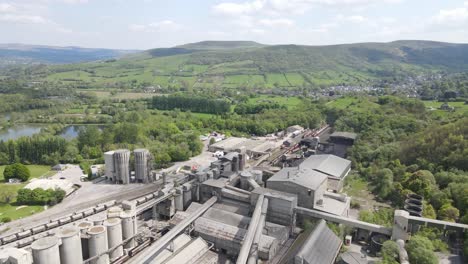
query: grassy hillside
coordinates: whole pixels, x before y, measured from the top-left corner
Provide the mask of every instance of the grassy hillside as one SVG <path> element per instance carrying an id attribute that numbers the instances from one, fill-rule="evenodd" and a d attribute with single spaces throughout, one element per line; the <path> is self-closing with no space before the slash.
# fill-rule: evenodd
<path id="1" fill-rule="evenodd" d="M 468 69 L 468 45 L 421 41 L 398 41 L 389 43 L 369 43 L 327 46 L 304 46 L 290 45 L 266 46 L 253 42 L 202 42 L 164 49 L 155 49 L 125 57 L 121 59 L 104 62 L 85 63 L 37 68 L 32 71 L 32 79 L 41 81 L 58 82 L 60 85 L 85 88 L 123 88 L 153 86 L 168 90 L 215 89 L 270 89 L 274 88 L 293 89 L 302 87 L 315 88 L 328 85 L 351 84 L 364 84 L 370 81 L 399 79 L 409 75 L 439 71 L 464 71 Z"/>
<path id="2" fill-rule="evenodd" d="M 0 65 L 34 63 L 48 63 L 52 64 L 69 63 L 75 63 L 87 61 L 93 61 L 114 58 L 127 54 L 135 52 L 136 51 L 125 50 L 97 49 L 74 47 L 59 47 L 35 45 L 13 44 L 0 44 Z"/>

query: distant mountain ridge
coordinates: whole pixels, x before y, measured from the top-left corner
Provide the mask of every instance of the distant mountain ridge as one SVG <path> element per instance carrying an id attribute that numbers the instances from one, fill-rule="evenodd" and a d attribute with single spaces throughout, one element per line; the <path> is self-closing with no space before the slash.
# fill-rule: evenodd
<path id="1" fill-rule="evenodd" d="M 92 88 L 101 87 L 147 87 L 152 86 L 172 91 L 195 89 L 215 89 L 219 88 L 238 89 L 275 89 L 279 87 L 290 89 L 305 87 L 324 87 L 332 85 L 367 85 L 374 82 L 386 82 L 403 81 L 411 77 L 453 72 L 468 72 L 468 44 L 461 44 L 414 40 L 401 40 L 387 43 L 361 43 L 320 46 L 292 45 L 267 45 L 246 41 L 206 41 L 167 48 L 152 49 L 127 55 L 115 60 L 109 60 L 92 63 L 81 63 L 37 68 L 29 74 L 31 80 L 58 82 L 68 85 Z"/>
<path id="2" fill-rule="evenodd" d="M 0 65 L 17 64 L 43 63 L 48 64 L 54 64 L 75 63 L 108 59 L 120 57 L 124 55 L 139 52 L 135 50 L 121 50 L 97 48 L 84 48 L 72 46 L 64 47 L 40 45 L 33 45 L 9 43 L 10 44 L 0 44 Z"/>

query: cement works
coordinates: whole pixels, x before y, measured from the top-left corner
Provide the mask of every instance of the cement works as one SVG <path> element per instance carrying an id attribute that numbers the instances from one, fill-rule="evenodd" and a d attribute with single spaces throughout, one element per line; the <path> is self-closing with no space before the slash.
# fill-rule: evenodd
<path id="1" fill-rule="evenodd" d="M 284 161 L 287 165 L 275 172 L 250 168 L 248 162 L 255 163 L 261 158 L 258 147 L 267 145 L 248 141 L 249 146 L 253 148 L 250 152 L 241 145 L 244 140 L 235 140 L 235 149 L 226 152 L 209 166 L 168 176 L 164 174 L 156 178 L 155 190 L 130 201 L 111 201 L 62 217 L 2 239 L 8 243 L 2 244 L 0 259 L 4 263 L 44 264 L 113 263 L 161 263 L 168 264 L 191 263 L 234 263 L 243 264 L 264 263 L 333 264 L 338 258 L 343 241 L 328 228 L 325 221 L 351 226 L 357 233 L 353 239 L 370 242 L 376 252 L 382 240 L 393 239 L 400 245 L 400 263 L 408 263 L 404 243 L 422 226 L 431 226 L 446 230 L 454 230 L 461 234 L 468 230 L 467 225 L 434 220 L 412 215 L 409 211 L 395 210 L 393 227 L 385 227 L 356 220 L 349 217 L 349 197 L 341 193 L 342 183 L 350 170 L 350 161 L 336 156 L 319 152 L 299 160 Z M 315 226 L 310 233 L 303 233 L 301 227 L 305 219 L 314 220 Z M 120 184 L 127 184 L 122 180 L 114 180 Z M 129 176 L 128 184 L 135 180 Z M 319 150 L 318 144 L 312 148 Z"/>

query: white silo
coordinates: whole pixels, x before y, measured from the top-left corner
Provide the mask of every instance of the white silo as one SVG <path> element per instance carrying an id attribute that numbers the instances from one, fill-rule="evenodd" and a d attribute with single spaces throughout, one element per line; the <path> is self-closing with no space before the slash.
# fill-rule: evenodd
<path id="1" fill-rule="evenodd" d="M 90 263 L 93 264 L 109 264 L 109 254 L 101 254 L 108 250 L 108 246 L 107 235 L 106 227 L 102 226 L 94 226 L 88 229 L 87 233 L 90 237 L 88 242 L 90 258 L 100 255 L 99 257 L 93 259 Z"/>
<path id="2" fill-rule="evenodd" d="M 82 251 L 80 233 L 78 228 L 74 226 L 69 226 L 58 230 L 57 235 L 61 240 L 61 244 L 59 247 L 60 257 L 61 263 L 74 264 L 82 264 L 83 260 L 82 255 Z"/>
<path id="3" fill-rule="evenodd" d="M 125 184 L 129 184 L 130 182 L 130 169 L 129 165 L 130 159 L 130 151 L 126 149 L 120 149 L 122 150 L 118 150 L 114 151 L 114 155 L 113 156 L 114 160 L 115 176 L 116 180 L 115 181 L 116 183 Z"/>
<path id="4" fill-rule="evenodd" d="M 130 213 L 126 212 L 122 212 L 124 213 L 121 213 L 122 236 L 123 240 L 128 240 L 126 239 L 132 238 L 129 241 L 124 244 L 124 248 L 126 249 L 130 249 L 136 246 L 135 239 L 131 237 L 133 237 L 136 233 L 137 228 L 136 223 L 136 218 L 135 214 Z"/>
<path id="5" fill-rule="evenodd" d="M 50 236 L 48 237 L 41 238 L 32 243 L 31 248 L 32 249 L 33 261 L 34 264 L 60 264 L 59 243 L 59 239 L 55 236 Z"/>
<path id="6" fill-rule="evenodd" d="M 115 249 L 111 250 L 109 254 L 110 260 L 111 261 L 113 261 L 123 256 L 122 233 L 122 228 L 121 219 L 117 218 L 110 218 L 105 221 L 104 220 L 104 225 L 107 229 L 108 243 L 108 248 L 111 249 L 115 247 Z"/>
<path id="7" fill-rule="evenodd" d="M 103 223 L 107 218 L 106 214 L 102 213 L 100 213 L 95 215 L 94 215 L 88 218 L 89 221 L 93 223 L 93 225 L 102 225 Z"/>
<path id="8" fill-rule="evenodd" d="M 80 222 L 77 226 L 80 231 L 81 241 L 82 256 L 84 260 L 88 259 L 89 257 L 89 245 L 88 247 L 89 236 L 86 231 L 91 227 L 93 226 L 93 223 L 89 221 L 82 221 L 84 222 Z"/>
<path id="9" fill-rule="evenodd" d="M 105 169 L 105 175 L 110 181 L 114 182 L 116 181 L 115 177 L 114 158 L 114 151 L 109 151 L 104 153 Z"/>
<path id="10" fill-rule="evenodd" d="M 150 152 L 146 149 L 135 149 L 134 151 L 135 163 L 135 174 L 137 182 L 143 183 L 147 183 L 149 182 L 152 166 L 151 161 L 152 163 L 152 157 Z"/>

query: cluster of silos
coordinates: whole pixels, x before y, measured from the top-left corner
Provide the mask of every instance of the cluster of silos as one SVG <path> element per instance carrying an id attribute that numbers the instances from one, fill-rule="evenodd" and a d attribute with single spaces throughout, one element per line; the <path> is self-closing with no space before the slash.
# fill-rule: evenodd
<path id="1" fill-rule="evenodd" d="M 111 181 L 118 184 L 128 184 L 131 182 L 130 175 L 130 162 L 131 152 L 126 149 L 121 149 L 119 150 L 104 152 L 105 168 L 106 177 Z M 152 164 L 153 158 L 150 152 L 146 149 L 137 149 L 134 151 L 135 165 L 135 181 L 141 183 L 147 183 L 152 181 L 151 172 L 152 168 Z"/>
<path id="2" fill-rule="evenodd" d="M 404 208 L 411 216 L 415 216 L 422 217 L 423 207 L 423 197 L 419 195 L 415 194 L 408 194 L 406 199 L 405 202 Z"/>
<path id="3" fill-rule="evenodd" d="M 128 250 L 136 246 L 134 235 L 135 236 L 137 232 L 135 210 L 129 210 L 125 211 L 121 208 L 113 207 L 108 210 L 108 214 L 97 217 L 81 222 L 77 225 L 73 225 L 62 228 L 53 236 L 46 237 L 39 239 L 32 243 L 31 247 L 34 264 L 81 264 L 85 261 L 94 264 L 108 264 L 124 256 Z"/>

